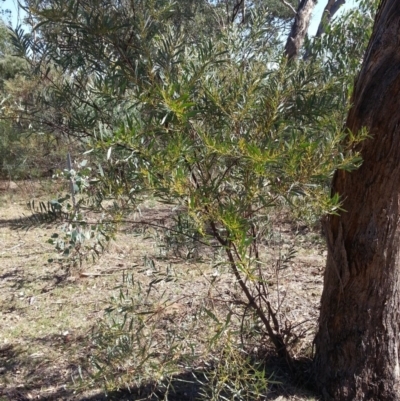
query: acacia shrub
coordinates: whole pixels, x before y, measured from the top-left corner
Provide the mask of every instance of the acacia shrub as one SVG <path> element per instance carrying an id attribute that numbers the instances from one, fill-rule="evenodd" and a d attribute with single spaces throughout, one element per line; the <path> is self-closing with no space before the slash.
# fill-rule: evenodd
<path id="1" fill-rule="evenodd" d="M 330 74 L 321 61 L 290 63 L 282 55 L 282 47 L 267 34 L 276 27 L 255 15 L 250 24 L 232 24 L 208 37 L 201 37 L 194 43 L 187 40 L 183 31 L 173 23 L 173 3 L 163 3 L 162 7 L 137 14 L 114 5 L 109 9 L 90 6 L 71 0 L 52 3 L 53 7 L 33 9 L 43 30 L 43 43 L 21 43 L 20 48 L 28 58 L 30 45 L 41 57 L 36 72 L 48 76 L 49 67 L 58 78 L 50 82 L 40 100 L 43 106 L 58 107 L 64 132 L 81 140 L 91 158 L 83 176 L 78 208 L 65 208 L 70 214 L 71 233 L 76 241 L 78 230 L 95 224 L 84 212 L 101 210 L 101 225 L 121 221 L 148 197 L 177 206 L 186 213 L 199 240 L 213 248 L 218 247 L 224 256 L 223 263 L 231 272 L 243 295 L 245 311 L 251 308 L 279 354 L 291 364 L 290 341 L 280 324 L 284 320 L 279 305 L 270 303 L 266 286 L 265 267 L 271 262 L 265 259 L 265 237 L 270 229 L 269 218 L 284 206 L 299 220 L 314 220 L 327 213 L 336 213 L 340 208 L 340 198 L 331 196 L 327 185 L 336 169 L 353 170 L 362 162 L 353 147 L 367 136 L 365 132 L 353 133 L 343 130 L 349 101 L 342 91 L 348 76 Z M 133 334 L 126 331 L 111 338 Z"/>

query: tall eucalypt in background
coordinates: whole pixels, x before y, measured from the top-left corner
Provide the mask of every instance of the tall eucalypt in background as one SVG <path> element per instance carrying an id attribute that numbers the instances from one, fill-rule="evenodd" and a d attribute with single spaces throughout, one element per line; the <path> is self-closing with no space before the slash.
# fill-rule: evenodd
<path id="1" fill-rule="evenodd" d="M 226 263 L 243 293 L 247 307 L 252 308 L 262 323 L 278 354 L 292 364 L 287 338 L 281 329 L 278 309 L 268 301 L 263 274 L 263 246 L 270 216 L 281 208 L 287 208 L 294 218 L 315 222 L 321 215 L 339 213 L 341 206 L 339 196 L 331 197 L 328 185 L 336 169 L 351 171 L 360 166 L 361 158 L 353 148 L 368 135 L 364 130 L 353 132 L 343 129 L 348 107 L 348 94 L 342 95 L 349 77 L 328 73 L 323 57 L 307 62 L 288 62 L 277 26 L 282 26 L 280 18 L 264 18 L 270 11 L 261 7 L 248 10 L 252 17 L 239 24 L 220 25 L 222 8 L 209 3 L 199 21 L 206 17 L 211 30 L 193 35 L 187 33 L 194 18 L 181 2 L 157 1 L 109 1 L 61 1 L 30 2 L 27 9 L 35 20 L 36 35 L 28 43 L 15 36 L 16 44 L 46 84 L 39 96 L 38 105 L 56 111 L 57 121 L 40 119 L 42 129 L 55 129 L 84 143 L 91 170 L 86 167 L 87 183 L 78 201 L 90 211 L 103 210 L 102 221 L 121 221 L 148 196 L 180 207 L 194 223 L 202 242 L 223 250 Z M 83 207 L 74 224 L 88 224 Z"/>

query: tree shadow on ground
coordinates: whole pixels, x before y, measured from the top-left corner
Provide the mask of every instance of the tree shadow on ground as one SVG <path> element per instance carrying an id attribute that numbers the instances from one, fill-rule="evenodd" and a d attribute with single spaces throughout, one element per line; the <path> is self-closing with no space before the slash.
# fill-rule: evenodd
<path id="1" fill-rule="evenodd" d="M 166 389 L 168 388 L 168 401 L 184 401 L 207 400 L 202 383 L 207 380 L 201 371 L 193 372 L 187 372 L 174 376 L 170 382 L 160 386 L 150 382 L 139 387 L 133 387 L 128 390 L 110 392 L 106 394 L 100 389 L 89 390 L 79 382 L 79 366 L 87 364 L 88 356 L 90 352 L 90 338 L 80 336 L 75 338 L 59 335 L 51 335 L 34 339 L 30 351 L 21 349 L 17 344 L 9 344 L 0 348 L 0 401 L 12 400 L 17 401 L 39 400 L 44 401 L 62 400 L 69 401 L 156 401 L 165 399 Z M 311 360 L 305 360 L 295 361 L 295 375 L 291 374 L 284 361 L 272 355 L 267 357 L 264 367 L 267 377 L 271 377 L 268 392 L 261 400 L 316 400 L 317 396 L 313 388 Z M 81 357 L 73 361 L 50 361 L 48 355 L 30 354 L 35 345 L 44 345 L 61 348 L 68 354 L 69 347 L 81 347 Z"/>
<path id="2" fill-rule="evenodd" d="M 8 219 L 0 219 L 0 228 L 5 228 L 7 227 L 14 230 L 26 230 L 31 228 L 40 227 L 44 225 L 50 225 L 60 221 L 63 217 L 69 217 L 65 214 L 62 214 L 58 212 L 47 211 L 41 212 L 43 213 L 36 212 L 16 218 Z"/>
<path id="3" fill-rule="evenodd" d="M 34 283 L 44 283 L 40 293 L 49 292 L 56 288 L 68 285 L 68 278 L 71 276 L 67 270 L 59 269 L 52 271 L 47 274 L 38 276 L 26 275 L 24 270 L 21 268 L 15 268 L 1 275 L 0 276 L 0 283 L 1 281 L 0 289 L 6 286 L 16 291 Z M 8 305 L 4 304 L 0 306 L 0 310 L 9 310 Z"/>
<path id="4" fill-rule="evenodd" d="M 272 355 L 267 358 L 265 365 L 265 369 L 272 382 L 269 386 L 268 391 L 262 398 L 257 398 L 257 400 L 269 401 L 278 400 L 304 401 L 310 399 L 317 400 L 318 396 L 315 390 L 311 372 L 312 368 L 312 361 L 308 359 L 294 361 L 294 367 L 297 374 L 291 374 L 287 367 L 286 362 Z M 165 398 L 166 393 L 160 389 L 155 389 L 151 383 L 143 387 L 122 391 L 111 392 L 106 395 L 100 393 L 89 398 L 77 398 L 76 401 L 134 401 L 138 400 L 149 401 L 157 401 L 166 399 L 169 401 L 191 401 L 206 400 L 210 399 L 204 392 L 204 388 L 200 382 L 206 382 L 205 375 L 201 372 L 190 372 L 181 374 L 173 377 L 171 383 L 168 393 L 168 398 Z M 226 397 L 221 399 L 229 400 L 229 396 L 224 396 Z M 252 398 L 242 398 L 250 400 Z"/>
<path id="5" fill-rule="evenodd" d="M 11 219 L 0 219 L 0 228 L 5 228 L 7 227 L 11 229 L 21 229 L 26 228 L 30 223 L 31 225 L 31 216 L 23 216 L 23 217 Z"/>

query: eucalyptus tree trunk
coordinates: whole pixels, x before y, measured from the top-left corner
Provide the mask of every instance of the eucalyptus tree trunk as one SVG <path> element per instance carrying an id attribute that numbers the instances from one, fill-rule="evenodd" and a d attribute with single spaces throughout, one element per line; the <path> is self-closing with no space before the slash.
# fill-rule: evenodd
<path id="1" fill-rule="evenodd" d="M 346 0 L 328 0 L 328 1 L 327 5 L 326 5 L 323 13 L 321 19 L 316 35 L 316 37 L 319 37 L 325 32 L 331 21 L 334 16 L 340 8 L 340 7 L 346 3 Z"/>
<path id="2" fill-rule="evenodd" d="M 326 225 L 328 253 L 318 332 L 315 341 L 316 350 L 315 363 L 317 382 L 326 399 L 363 401 L 367 400 L 382 401 L 400 400 L 400 374 L 399 357 L 400 335 L 400 120 L 400 0 L 383 0 L 376 17 L 374 30 L 353 95 L 353 105 L 348 115 L 347 126 L 353 133 L 366 126 L 371 137 L 359 146 L 364 162 L 360 169 L 351 173 L 338 171 L 333 180 L 333 192 L 341 195 L 344 211 L 336 216 L 330 216 Z"/>
<path id="3" fill-rule="evenodd" d="M 301 0 L 297 9 L 296 15 L 293 23 L 291 29 L 291 31 L 288 37 L 285 48 L 285 52 L 288 59 L 291 60 L 297 58 L 299 54 L 309 27 L 312 15 L 313 10 L 316 4 L 317 0 Z"/>

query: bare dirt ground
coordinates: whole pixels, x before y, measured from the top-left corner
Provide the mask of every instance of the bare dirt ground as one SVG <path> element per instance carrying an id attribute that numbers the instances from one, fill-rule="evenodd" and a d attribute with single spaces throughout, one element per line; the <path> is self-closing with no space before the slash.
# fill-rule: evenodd
<path id="1" fill-rule="evenodd" d="M 57 228 L 52 225 L 44 225 L 25 230 L 18 229 L 18 220 L 30 214 L 25 203 L 34 198 L 51 197 L 56 190 L 52 182 L 41 184 L 19 183 L 17 189 L 0 192 L 0 400 L 58 400 L 91 401 L 107 399 L 98 384 L 92 388 L 80 385 L 80 377 L 90 370 L 89 359 L 92 352 L 91 331 L 104 317 L 104 311 L 121 282 L 123 274 L 134 272 L 137 279 L 148 285 L 154 275 L 147 261 L 156 261 L 158 271 L 172 268 L 179 280 L 162 285 L 162 299 L 168 299 L 168 310 L 163 306 L 163 314 L 172 325 L 181 324 L 201 304 L 207 304 L 210 310 L 217 311 L 222 299 L 232 297 L 233 280 L 224 270 L 219 271 L 217 279 L 211 256 L 203 253 L 201 260 L 183 260 L 163 251 L 156 237 L 139 235 L 129 227 L 121 231 L 106 253 L 96 263 L 88 263 L 68 274 L 57 264 L 47 262 L 54 256 L 54 247 L 46 241 Z M 313 336 L 315 332 L 319 301 L 322 289 L 322 275 L 325 257 L 325 248 L 319 234 L 305 228 L 296 230 L 287 222 L 277 217 L 276 237 L 267 246 L 271 259 L 295 242 L 296 256 L 279 277 L 279 283 L 271 283 L 271 292 L 283 297 L 281 314 L 292 326 L 294 335 L 298 337 L 291 349 L 295 357 L 300 361 L 311 357 Z M 307 381 L 307 369 L 298 383 L 288 382 L 284 369 L 272 357 L 269 368 L 278 384 L 271 385 L 268 400 L 317 400 L 316 396 L 306 390 L 301 382 Z M 154 221 L 165 220 L 172 213 L 170 209 L 153 201 L 144 209 L 143 216 Z M 139 400 L 139 395 L 116 393 L 113 398 L 123 400 Z M 185 393 L 168 399 L 185 400 L 193 399 Z M 218 284 L 210 290 L 210 280 Z"/>

